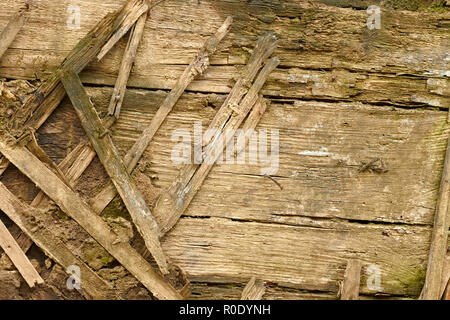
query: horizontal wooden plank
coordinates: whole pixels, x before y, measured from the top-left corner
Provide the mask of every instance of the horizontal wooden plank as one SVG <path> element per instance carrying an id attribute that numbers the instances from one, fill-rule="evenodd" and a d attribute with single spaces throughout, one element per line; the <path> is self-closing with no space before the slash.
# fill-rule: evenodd
<path id="1" fill-rule="evenodd" d="M 435 205 L 448 132 L 445 112 L 396 109 L 348 103 L 297 102 L 292 105 L 273 102 L 264 115 L 257 129 L 278 129 L 280 150 L 279 169 L 274 178 L 282 185 L 283 191 L 271 180 L 262 176 L 260 170 L 267 165 L 216 165 L 185 214 L 192 216 L 214 216 L 292 224 L 314 223 L 310 218 L 338 218 L 355 220 L 432 225 Z M 204 131 L 217 110 L 205 106 L 207 96 L 199 94 L 185 94 L 156 135 L 145 154 L 142 163 L 148 163 L 155 177 L 156 193 L 162 192 L 176 177 L 178 166 L 171 161 L 171 152 L 177 143 L 171 140 L 174 129 L 185 129 L 192 133 L 194 121 L 203 120 Z M 135 90 L 128 90 L 122 111 L 124 115 L 113 128 L 113 138 L 123 154 L 134 142 L 151 119 L 166 93 Z M 99 111 L 106 111 L 112 88 L 86 88 Z M 363 162 L 369 162 L 373 157 L 381 157 L 389 172 L 383 173 L 358 172 Z M 67 117 L 71 105 L 65 104 L 61 110 L 61 116 Z M 48 141 L 51 133 L 39 135 L 43 140 Z"/>
<path id="2" fill-rule="evenodd" d="M 264 89 L 264 93 L 282 97 L 345 100 L 350 99 L 363 102 L 391 103 L 412 106 L 424 105 L 447 108 L 449 104 L 449 80 L 444 76 L 448 74 L 448 36 L 440 23 L 446 14 L 382 11 L 383 27 L 379 30 L 369 31 L 366 26 L 367 15 L 365 11 L 332 7 L 317 3 L 313 5 L 298 1 L 269 3 L 261 2 L 250 3 L 235 1 L 211 0 L 203 2 L 178 0 L 163 3 L 153 8 L 145 28 L 141 45 L 137 53 L 135 65 L 129 81 L 130 86 L 154 89 L 171 89 L 181 73 L 203 43 L 203 39 L 215 31 L 229 14 L 236 18 L 229 36 L 218 48 L 218 52 L 211 60 L 212 67 L 201 77 L 189 86 L 187 90 L 227 93 L 230 89 L 230 79 L 239 73 L 239 67 L 246 62 L 257 36 L 268 31 L 276 33 L 280 40 L 280 47 L 275 53 L 281 60 L 280 69 L 272 75 Z M 110 12 L 119 7 L 122 0 L 109 0 L 98 3 L 93 0 L 82 0 L 78 2 L 81 12 L 81 22 L 79 30 L 69 30 L 66 24 L 69 17 L 66 3 L 54 3 L 49 0 L 41 0 L 38 8 L 31 13 L 29 21 L 0 62 L 0 76 L 16 78 L 31 78 L 44 76 L 55 69 L 79 39 L 90 30 L 105 12 Z M 114 85 L 123 52 L 126 45 L 126 38 L 122 40 L 101 62 L 91 64 L 81 76 L 84 81 L 90 83 Z M 5 25 L 8 17 L 19 5 L 12 0 L 7 0 L 4 5 L 5 9 L 0 17 L 0 28 Z"/>

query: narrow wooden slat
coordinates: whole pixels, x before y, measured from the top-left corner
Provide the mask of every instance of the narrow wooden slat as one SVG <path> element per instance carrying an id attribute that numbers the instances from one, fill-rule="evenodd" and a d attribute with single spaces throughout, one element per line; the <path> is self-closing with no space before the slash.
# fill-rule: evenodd
<path id="1" fill-rule="evenodd" d="M 257 280 L 256 277 L 252 277 L 250 281 L 248 283 L 243 290 L 241 297 L 241 300 L 262 300 L 262 298 L 265 293 L 265 287 L 263 281 Z"/>
<path id="2" fill-rule="evenodd" d="M 150 124 L 144 131 L 139 138 L 128 152 L 124 158 L 129 174 L 133 171 L 142 155 L 155 134 L 177 102 L 187 87 L 195 78 L 203 73 L 209 65 L 209 56 L 215 52 L 219 43 L 226 35 L 229 32 L 233 19 L 229 16 L 217 31 L 216 34 L 208 38 L 203 46 L 180 77 L 174 87 L 164 101 L 153 118 Z M 97 194 L 95 198 L 89 202 L 94 211 L 100 213 L 116 195 L 116 191 L 113 184 L 111 182 Z M 254 64 L 260 63 L 265 56 L 260 53 L 253 56 L 259 56 L 260 60 L 253 58 Z"/>
<path id="3" fill-rule="evenodd" d="M 112 299 L 116 298 L 114 292 L 110 286 L 103 280 L 83 262 L 76 257 L 65 245 L 59 238 L 52 233 L 48 224 L 46 224 L 45 213 L 25 204 L 16 197 L 0 182 L 0 209 L 22 230 L 28 235 L 30 239 L 50 257 L 65 269 L 74 265 L 80 267 L 81 279 L 81 292 L 86 298 L 101 299 Z"/>
<path id="4" fill-rule="evenodd" d="M 67 214 L 77 222 L 101 245 L 142 283 L 157 299 L 182 299 L 181 295 L 159 274 L 154 270 L 149 263 L 132 248 L 128 242 L 123 242 L 119 236 L 109 228 L 107 224 L 91 210 L 87 204 L 74 192 L 61 181 L 56 175 L 37 159 L 34 155 L 24 148 L 19 146 L 13 147 L 9 146 L 6 142 L 0 139 L 0 152 L 43 191 Z"/>
<path id="5" fill-rule="evenodd" d="M 350 259 L 352 260 L 348 260 L 344 276 L 344 280 L 341 284 L 340 291 L 340 300 L 359 300 L 359 295 L 361 272 L 362 264 L 360 260 L 354 259 Z"/>
<path id="6" fill-rule="evenodd" d="M 81 123 L 93 146 L 99 158 L 102 163 L 124 202 L 136 226 L 143 238 L 148 249 L 164 274 L 169 273 L 167 262 L 159 241 L 160 231 L 153 216 L 135 183 L 122 160 L 109 134 L 105 134 L 106 130 L 82 84 L 77 74 L 70 70 L 62 79 L 63 84 L 72 103 L 81 121 Z"/>
<path id="7" fill-rule="evenodd" d="M 446 257 L 445 264 L 443 272 L 439 296 L 440 297 L 445 300 L 450 300 L 450 254 L 447 254 Z"/>
<path id="8" fill-rule="evenodd" d="M 205 148 L 203 159 L 203 163 L 200 165 L 191 164 L 184 167 L 167 192 L 164 192 L 158 200 L 153 211 L 160 227 L 162 233 L 166 233 L 176 224 L 180 217 L 189 205 L 218 158 L 222 155 L 223 149 L 231 140 L 245 118 L 257 101 L 259 92 L 270 74 L 278 65 L 280 61 L 276 58 L 271 58 L 261 71 L 254 83 L 240 104 L 234 107 L 232 113 L 229 118 L 224 118 L 222 123 L 216 123 L 221 129 L 212 137 L 211 142 Z M 219 112 L 223 109 L 230 109 L 230 104 L 224 104 Z M 218 143 L 225 143 L 217 149 Z M 259 103 L 264 103 L 260 98 Z M 214 150 L 220 150 L 217 154 Z"/>
<path id="9" fill-rule="evenodd" d="M 127 82 L 134 62 L 138 46 L 141 40 L 147 18 L 147 12 L 145 12 L 140 17 L 131 31 L 129 39 L 122 61 L 118 76 L 110 103 L 109 108 L 109 115 L 114 115 L 118 119 L 120 115 L 120 112 L 123 101 L 125 95 Z"/>
<path id="10" fill-rule="evenodd" d="M 447 148 L 440 186 L 439 191 L 439 195 L 436 207 L 433 233 L 432 237 L 425 282 L 420 298 L 426 300 L 435 300 L 440 299 L 440 291 L 445 259 L 447 250 L 448 232 L 450 225 L 449 205 L 450 187 L 449 178 L 450 180 L 450 137 L 447 144 Z"/>
<path id="11" fill-rule="evenodd" d="M 40 284 L 45 283 L 41 277 L 22 250 L 8 230 L 1 220 L 0 222 L 0 246 L 5 252 L 11 260 L 24 279 L 27 283 L 30 288 L 33 288 L 36 284 Z M 1 197 L 0 201 L 4 201 L 3 197 Z"/>
<path id="12" fill-rule="evenodd" d="M 14 40 L 16 36 L 27 20 L 26 15 L 27 11 L 29 11 L 29 5 L 26 5 L 26 7 L 22 8 L 12 17 L 7 25 L 0 34 L 0 59 Z"/>

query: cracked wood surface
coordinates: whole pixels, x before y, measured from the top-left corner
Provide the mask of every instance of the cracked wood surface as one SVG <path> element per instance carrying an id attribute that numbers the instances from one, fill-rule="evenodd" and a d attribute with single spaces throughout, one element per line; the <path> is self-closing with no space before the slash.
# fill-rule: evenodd
<path id="1" fill-rule="evenodd" d="M 117 298 L 114 293 L 111 287 L 84 263 L 73 254 L 58 237 L 53 234 L 51 230 L 51 225 L 46 223 L 49 221 L 44 212 L 25 204 L 14 196 L 1 182 L 0 184 L 0 209 L 34 242 L 51 258 L 66 270 L 70 266 L 74 265 L 79 267 L 83 279 L 81 292 L 88 298 L 99 299 L 103 300 Z"/>
<path id="2" fill-rule="evenodd" d="M 162 3 L 153 9 L 146 24 L 143 38 L 136 57 L 135 67 L 129 80 L 129 86 L 153 89 L 171 89 L 203 41 L 198 35 L 214 32 L 228 15 L 234 16 L 235 22 L 229 36 L 219 48 L 220 53 L 211 59 L 211 66 L 205 74 L 189 86 L 188 90 L 223 93 L 230 92 L 229 78 L 239 76 L 239 70 L 246 62 L 256 37 L 268 31 L 274 32 L 280 39 L 279 47 L 275 53 L 281 60 L 281 69 L 273 73 L 262 93 L 288 98 L 340 100 L 344 99 L 369 103 L 385 103 L 409 106 L 431 106 L 447 108 L 449 104 L 448 55 L 449 34 L 441 22 L 448 18 L 448 14 L 383 10 L 383 28 L 379 30 L 367 30 L 366 23 L 368 15 L 365 11 L 333 7 L 318 3 L 292 0 L 273 3 L 207 0 L 200 3 L 195 0 L 175 0 Z M 31 13 L 31 18 L 0 63 L 0 76 L 15 78 L 34 78 L 36 73 L 42 77 L 56 68 L 76 42 L 92 28 L 104 12 L 110 12 L 122 5 L 122 0 L 109 0 L 98 3 L 93 0 L 80 0 L 83 19 L 80 30 L 60 31 L 66 29 L 66 4 L 42 0 L 40 6 Z M 91 64 L 80 77 L 87 83 L 114 85 L 126 41 L 122 39 L 101 62 Z M 12 0 L 5 0 L 4 11 L 9 17 L 17 8 L 19 4 Z M 0 20 L 0 26 L 7 24 L 7 19 L 4 15 Z"/>
<path id="3" fill-rule="evenodd" d="M 102 121 L 99 117 L 77 74 L 70 70 L 63 76 L 61 80 L 88 137 L 99 158 L 125 204 L 138 230 L 144 239 L 147 247 L 161 270 L 165 274 L 169 273 L 168 264 L 159 242 L 160 230 L 151 212 L 136 185 L 133 179 L 128 172 L 126 167 L 115 146 Z"/>
<path id="4" fill-rule="evenodd" d="M 127 242 L 123 242 L 114 231 L 113 232 L 103 220 L 95 214 L 81 198 L 61 181 L 56 175 L 37 159 L 36 157 L 23 147 L 10 147 L 2 140 L 0 140 L 0 152 L 39 187 L 43 191 L 66 213 L 76 221 L 100 244 L 126 268 L 158 299 L 181 299 L 181 295 L 134 250 Z"/>

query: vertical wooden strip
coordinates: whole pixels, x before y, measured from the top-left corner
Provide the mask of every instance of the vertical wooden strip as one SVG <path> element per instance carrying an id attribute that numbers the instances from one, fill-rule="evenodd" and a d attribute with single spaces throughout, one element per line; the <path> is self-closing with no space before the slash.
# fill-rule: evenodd
<path id="1" fill-rule="evenodd" d="M 112 96 L 110 102 L 109 109 L 109 115 L 114 115 L 118 119 L 119 119 L 121 108 L 126 91 L 126 87 L 131 70 L 134 63 L 135 58 L 138 47 L 142 37 L 145 25 L 147 18 L 147 12 L 143 13 L 131 31 L 129 41 L 125 50 L 118 76 Z"/>
<path id="2" fill-rule="evenodd" d="M 0 221 L 0 246 L 5 252 L 11 260 L 19 272 L 25 280 L 30 288 L 33 288 L 36 284 L 40 284 L 44 283 L 43 279 L 40 276 L 25 254 L 15 240 L 1 220 Z"/>
<path id="3" fill-rule="evenodd" d="M 352 259 L 348 261 L 347 266 L 345 271 L 344 278 L 343 282 L 341 283 L 340 292 L 340 300 L 359 300 L 360 279 L 362 266 L 361 261 L 356 259 Z"/>
<path id="4" fill-rule="evenodd" d="M 138 230 L 142 236 L 148 249 L 164 274 L 169 273 L 168 265 L 159 240 L 160 232 L 155 220 L 146 203 L 121 158 L 109 134 L 106 133 L 106 129 L 99 117 L 84 88 L 78 76 L 72 71 L 68 71 L 62 79 L 63 84 L 72 103 L 90 140 L 99 158 L 125 204 Z"/>
<path id="5" fill-rule="evenodd" d="M 263 295 L 265 294 L 265 287 L 263 281 L 259 280 L 256 279 L 256 277 L 252 277 L 246 286 L 243 290 L 241 297 L 241 300 L 262 300 Z"/>

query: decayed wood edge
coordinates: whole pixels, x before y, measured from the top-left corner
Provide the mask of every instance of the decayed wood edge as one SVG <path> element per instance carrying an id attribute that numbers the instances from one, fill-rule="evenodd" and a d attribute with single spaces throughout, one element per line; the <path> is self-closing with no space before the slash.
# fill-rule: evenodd
<path id="1" fill-rule="evenodd" d="M 219 43 L 226 35 L 229 31 L 233 20 L 232 17 L 228 17 L 222 26 L 217 30 L 216 34 L 208 38 L 203 46 L 180 77 L 174 87 L 159 108 L 148 127 L 144 131 L 139 138 L 125 156 L 124 161 L 130 174 L 133 171 L 142 155 L 156 132 L 162 124 L 187 87 L 197 76 L 202 74 L 209 65 L 209 56 L 215 52 Z M 104 209 L 115 196 L 116 192 L 113 184 L 109 183 L 89 202 L 95 212 L 101 213 Z M 255 65 L 259 60 L 254 62 Z"/>
<path id="2" fill-rule="evenodd" d="M 33 288 L 36 284 L 40 284 L 44 283 L 44 281 L 31 263 L 27 257 L 8 230 L 0 219 L 0 246 L 8 256 L 11 260 L 14 265 L 22 276 L 30 288 Z M 2 195 L 0 202 L 4 200 Z"/>
<path id="3" fill-rule="evenodd" d="M 26 101 L 18 113 L 13 115 L 11 123 L 15 123 L 13 130 L 17 136 L 23 135 L 22 128 L 37 130 L 47 119 L 61 102 L 65 95 L 65 91 L 60 81 L 60 79 L 65 70 L 74 70 L 80 73 L 84 67 L 91 62 L 104 45 L 110 38 L 116 30 L 120 28 L 129 15 L 133 15 L 142 5 L 142 0 L 128 0 L 122 7 L 112 14 L 107 14 L 86 36 L 82 38 L 65 59 L 57 70 L 43 83 L 39 87 Z M 9 164 L 3 157 L 0 161 L 0 175 L 5 171 Z"/>
<path id="4" fill-rule="evenodd" d="M 16 36 L 21 29 L 24 25 L 27 19 L 26 14 L 29 10 L 29 5 L 27 5 L 23 8 L 19 9 L 10 20 L 7 25 L 0 34 L 0 59 L 14 40 Z"/>
<path id="5" fill-rule="evenodd" d="M 112 299 L 117 298 L 112 288 L 83 262 L 76 257 L 65 245 L 59 238 L 52 233 L 49 227 L 45 226 L 45 218 L 43 218 L 44 213 L 27 205 L 17 198 L 0 182 L 0 208 L 20 229 L 24 231 L 33 242 L 38 246 L 51 258 L 65 269 L 72 265 L 79 266 L 81 274 L 81 287 L 80 291 L 86 298 L 101 299 Z"/>
<path id="6" fill-rule="evenodd" d="M 126 91 L 126 87 L 131 70 L 134 63 L 135 58 L 138 47 L 142 37 L 145 25 L 147 18 L 147 12 L 144 12 L 138 20 L 135 25 L 132 29 L 130 33 L 129 40 L 123 56 L 121 65 L 109 106 L 109 115 L 114 115 L 118 119 L 120 115 L 121 108 Z"/>
<path id="7" fill-rule="evenodd" d="M 104 45 L 101 49 L 97 56 L 97 60 L 101 60 L 119 40 L 123 37 L 143 14 L 147 12 L 148 8 L 149 8 L 145 0 L 140 0 L 135 3 L 137 7 L 130 12 L 123 21 L 121 25 L 113 35 L 109 39 Z M 153 1 L 147 0 L 151 3 Z"/>
<path id="8" fill-rule="evenodd" d="M 450 185 L 449 181 L 450 177 L 450 137 L 448 140 L 446 153 L 443 171 L 439 190 L 439 194 L 436 207 L 434 226 L 433 230 L 425 282 L 420 298 L 424 300 L 435 300 L 440 299 L 440 290 L 444 266 L 447 249 L 448 231 L 450 226 L 449 207 Z"/>
<path id="9" fill-rule="evenodd" d="M 450 254 L 447 254 L 446 257 L 445 264 L 443 272 L 440 290 L 439 297 L 444 300 L 450 300 Z"/>
<path id="10" fill-rule="evenodd" d="M 254 83 L 242 101 L 237 106 L 233 107 L 228 104 L 221 107 L 221 109 L 228 109 L 232 107 L 233 111 L 229 118 L 224 119 L 223 123 L 219 124 L 221 129 L 214 136 L 204 150 L 203 157 L 201 165 L 187 165 L 194 170 L 182 170 L 168 190 L 161 195 L 157 202 L 153 211 L 163 234 L 167 233 L 176 224 L 183 213 L 189 205 L 218 158 L 222 155 L 224 147 L 233 139 L 235 133 L 251 109 L 258 102 L 258 94 L 271 72 L 279 65 L 279 58 L 273 58 L 268 61 L 259 74 Z M 217 149 L 217 144 L 223 142 L 225 144 Z M 263 103 L 260 97 L 259 103 Z M 216 154 L 215 150 L 220 150 Z"/>
<path id="11" fill-rule="evenodd" d="M 263 282 L 263 281 L 255 279 L 257 278 L 253 276 L 242 291 L 241 300 L 262 300 L 262 298 L 265 293 L 265 286 Z"/>
<path id="12" fill-rule="evenodd" d="M 90 209 L 88 205 L 74 192 L 68 187 L 50 170 L 43 164 L 30 152 L 26 148 L 18 146 L 14 147 L 9 146 L 3 139 L 0 139 L 0 152 L 24 174 L 32 181 L 56 203 L 61 209 L 78 223 L 84 229 L 120 263 L 133 275 L 158 299 L 182 299 L 182 297 L 160 274 L 156 272 L 148 262 L 132 248 L 128 242 L 124 242 L 116 233 L 112 231 L 106 223 Z"/>
<path id="13" fill-rule="evenodd" d="M 72 71 L 68 71 L 62 78 L 62 82 L 86 133 L 100 160 L 122 199 L 131 216 L 133 221 L 143 238 L 148 249 L 157 263 L 163 274 L 169 274 L 168 264 L 159 240 L 160 232 L 158 225 L 133 179 L 128 172 L 126 167 L 122 160 L 109 134 L 105 134 L 106 130 L 82 84 L 80 79 L 77 74 Z"/>
<path id="14" fill-rule="evenodd" d="M 341 300 L 359 300 L 359 296 L 360 282 L 362 265 L 361 260 L 353 259 L 348 260 L 343 280 L 340 286 L 339 293 Z"/>

